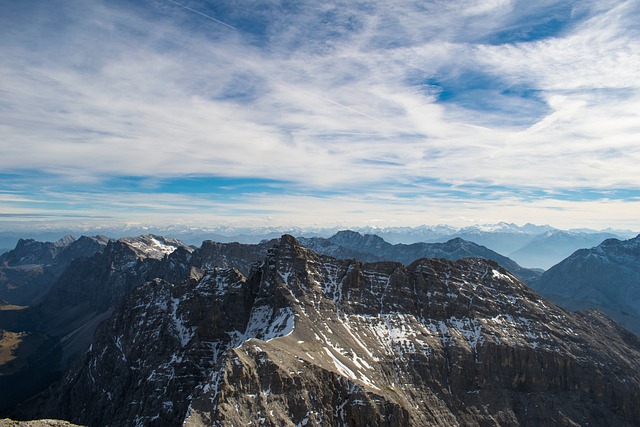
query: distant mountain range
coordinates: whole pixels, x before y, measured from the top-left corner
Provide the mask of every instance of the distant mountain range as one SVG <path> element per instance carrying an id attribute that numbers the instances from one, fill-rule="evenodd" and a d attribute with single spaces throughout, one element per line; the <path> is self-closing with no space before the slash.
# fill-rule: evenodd
<path id="1" fill-rule="evenodd" d="M 520 260 L 528 265 L 546 269 L 551 267 L 570 255 L 575 251 L 579 249 L 592 247 L 598 245 L 607 239 L 621 237 L 614 234 L 606 232 L 583 232 L 579 231 L 569 232 L 558 230 L 550 230 L 536 236 L 525 246 L 513 252 L 509 253 L 509 257 L 515 260 Z"/>
<path id="2" fill-rule="evenodd" d="M 458 228 L 444 225 L 409 227 L 351 227 L 352 230 L 365 234 L 377 235 L 392 244 L 433 243 L 443 243 L 455 238 L 460 238 L 478 244 L 509 257 L 523 267 L 547 269 L 580 248 L 595 246 L 608 238 L 629 239 L 639 232 L 609 229 L 600 231 L 583 229 L 569 230 L 559 230 L 550 226 L 527 224 L 520 226 L 510 223 L 502 222 L 497 224 L 480 225 Z M 55 241 L 66 235 L 104 235 L 115 239 L 128 236 L 154 234 L 174 237 L 189 245 L 199 246 L 205 239 L 224 243 L 235 242 L 253 244 L 279 237 L 283 234 L 307 237 L 329 237 L 344 229 L 344 227 L 327 228 L 323 227 L 308 228 L 292 227 L 233 227 L 229 226 L 195 227 L 177 225 L 165 227 L 133 225 L 118 227 L 72 228 L 53 228 L 43 229 L 39 226 L 27 226 L 16 224 L 12 231 L 0 231 L 0 247 L 12 248 L 20 238 L 29 238 L 41 241 Z"/>

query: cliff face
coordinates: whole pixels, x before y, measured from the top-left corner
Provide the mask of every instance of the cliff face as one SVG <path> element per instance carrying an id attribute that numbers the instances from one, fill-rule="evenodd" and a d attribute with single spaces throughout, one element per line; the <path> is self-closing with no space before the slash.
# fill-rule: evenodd
<path id="1" fill-rule="evenodd" d="M 56 388 L 49 391 L 36 415 L 65 419 L 87 425 L 298 425 L 404 426 L 499 425 L 638 425 L 640 421 L 640 341 L 597 313 L 571 314 L 544 300 L 495 263 L 477 259 L 454 261 L 421 259 L 408 266 L 390 262 L 365 264 L 321 256 L 300 246 L 294 238 L 285 235 L 260 264 L 255 266 L 248 278 L 234 268 L 195 271 L 185 280 L 156 279 L 134 289 L 109 319 L 98 328 L 92 346 Z"/>

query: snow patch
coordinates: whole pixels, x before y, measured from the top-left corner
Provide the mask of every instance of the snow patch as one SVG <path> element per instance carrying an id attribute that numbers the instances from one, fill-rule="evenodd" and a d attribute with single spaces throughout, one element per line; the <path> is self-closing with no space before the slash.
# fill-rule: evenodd
<path id="1" fill-rule="evenodd" d="M 328 347 L 324 347 L 324 349 L 331 358 L 337 371 L 343 376 L 350 378 L 354 380 L 358 380 L 358 379 L 354 372 L 345 365 L 330 351 Z"/>
<path id="2" fill-rule="evenodd" d="M 172 311 L 171 315 L 173 322 L 175 331 L 178 339 L 180 340 L 182 347 L 185 347 L 188 343 L 193 337 L 195 333 L 195 328 L 187 327 L 185 323 L 181 317 L 177 313 L 177 312 L 181 299 L 172 297 L 171 300 Z"/>
<path id="3" fill-rule="evenodd" d="M 268 341 L 289 335 L 294 331 L 295 325 L 295 314 L 292 308 L 288 307 L 278 309 L 274 311 L 273 307 L 266 305 L 253 307 L 247 327 L 243 335 L 237 331 L 230 333 L 232 340 L 232 346 L 236 348 L 243 344 L 246 341 L 253 338 Z"/>
<path id="4" fill-rule="evenodd" d="M 494 269 L 492 271 L 492 277 L 496 279 L 499 279 L 508 281 L 512 283 L 514 283 L 513 279 L 509 276 L 502 273 Z"/>
<path id="5" fill-rule="evenodd" d="M 177 248 L 174 246 L 167 245 L 152 237 L 150 240 L 151 241 L 151 245 L 161 252 L 166 255 L 168 255 L 174 252 Z"/>

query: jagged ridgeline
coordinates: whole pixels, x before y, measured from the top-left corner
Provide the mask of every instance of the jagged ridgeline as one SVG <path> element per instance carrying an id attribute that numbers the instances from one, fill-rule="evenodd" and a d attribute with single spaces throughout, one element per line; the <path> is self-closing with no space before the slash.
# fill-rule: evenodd
<path id="1" fill-rule="evenodd" d="M 43 418 L 59 418 L 90 426 L 156 425 L 385 426 L 460 426 L 640 425 L 640 340 L 597 312 L 572 314 L 546 301 L 493 261 L 474 260 L 419 259 L 408 266 L 393 262 L 364 263 L 322 256 L 301 246 L 293 237 L 283 235 L 246 274 L 234 268 L 195 269 L 212 263 L 197 258 L 213 251 L 184 251 L 181 263 L 166 261 L 157 278 L 134 287 L 111 316 L 97 328 L 91 347 L 57 384 L 44 395 L 30 414 Z"/>

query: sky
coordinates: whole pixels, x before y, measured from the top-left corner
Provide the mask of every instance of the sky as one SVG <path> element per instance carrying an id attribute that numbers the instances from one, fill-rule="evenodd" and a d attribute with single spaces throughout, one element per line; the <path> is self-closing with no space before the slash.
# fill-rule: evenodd
<path id="1" fill-rule="evenodd" d="M 0 0 L 0 228 L 19 221 L 74 223 L 235 224 L 315 226 L 414 226 L 422 224 L 473 225 L 503 221 L 572 227 L 640 229 L 640 3 L 636 1 L 598 0 L 563 1 L 471 0 L 372 1 L 244 0 Z"/>

